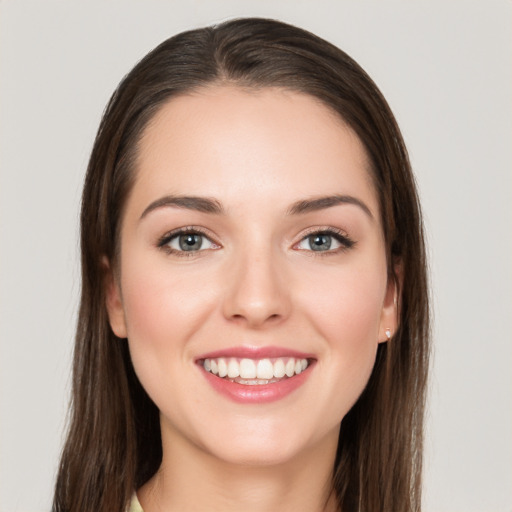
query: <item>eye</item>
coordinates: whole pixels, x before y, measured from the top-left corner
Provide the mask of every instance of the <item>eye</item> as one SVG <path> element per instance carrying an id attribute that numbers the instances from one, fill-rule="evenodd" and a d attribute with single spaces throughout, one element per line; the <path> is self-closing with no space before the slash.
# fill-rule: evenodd
<path id="1" fill-rule="evenodd" d="M 204 250 L 219 248 L 220 247 L 204 234 L 194 229 L 188 229 L 184 230 L 179 230 L 167 234 L 159 241 L 158 246 L 172 253 L 192 253 Z"/>
<path id="2" fill-rule="evenodd" d="M 324 230 L 322 231 L 318 231 L 311 233 L 302 239 L 296 246 L 297 249 L 318 252 L 338 252 L 338 250 L 343 250 L 351 248 L 356 243 L 343 233 L 331 230 Z"/>

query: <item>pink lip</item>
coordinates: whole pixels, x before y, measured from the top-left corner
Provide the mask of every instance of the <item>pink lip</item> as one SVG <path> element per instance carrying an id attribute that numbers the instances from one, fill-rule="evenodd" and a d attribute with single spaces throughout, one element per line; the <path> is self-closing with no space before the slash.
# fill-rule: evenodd
<path id="1" fill-rule="evenodd" d="M 306 370 L 301 373 L 290 378 L 286 378 L 278 382 L 264 385 L 245 385 L 236 383 L 217 376 L 203 370 L 202 373 L 210 385 L 217 391 L 235 402 L 249 404 L 261 404 L 280 400 L 294 391 L 302 385 L 308 378 L 311 372 L 311 365 Z"/>
<path id="2" fill-rule="evenodd" d="M 196 359 L 199 369 L 213 389 L 235 402 L 249 404 L 262 404 L 280 400 L 296 390 L 306 382 L 310 375 L 315 363 L 314 357 L 310 354 L 277 347 L 235 347 L 230 349 L 225 349 L 208 353 Z M 284 378 L 280 381 L 264 385 L 244 385 L 217 376 L 205 370 L 202 365 L 203 360 L 209 358 L 218 358 L 221 357 L 246 358 L 257 359 L 283 357 L 291 357 L 310 360 L 310 364 L 303 372 L 290 378 Z"/>
<path id="3" fill-rule="evenodd" d="M 195 359 L 199 361 L 209 358 L 231 357 L 236 358 L 261 359 L 267 358 L 292 357 L 302 359 L 313 359 L 315 358 L 314 354 L 301 352 L 285 348 L 273 346 L 258 347 L 252 346 L 237 346 L 239 347 L 234 347 L 210 352 L 202 355 Z"/>

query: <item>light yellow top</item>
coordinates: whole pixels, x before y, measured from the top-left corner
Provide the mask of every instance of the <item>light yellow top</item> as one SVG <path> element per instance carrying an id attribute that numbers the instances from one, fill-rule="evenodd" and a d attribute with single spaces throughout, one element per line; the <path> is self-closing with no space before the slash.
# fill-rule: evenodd
<path id="1" fill-rule="evenodd" d="M 127 512 L 143 512 L 143 510 L 138 500 L 137 495 L 138 494 L 134 493 L 131 500 L 130 504 L 127 510 Z"/>

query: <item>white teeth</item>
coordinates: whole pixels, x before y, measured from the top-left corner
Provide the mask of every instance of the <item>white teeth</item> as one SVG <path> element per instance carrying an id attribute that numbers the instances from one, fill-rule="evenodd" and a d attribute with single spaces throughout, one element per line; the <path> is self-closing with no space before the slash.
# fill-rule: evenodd
<path id="1" fill-rule="evenodd" d="M 309 366 L 308 359 L 284 358 L 254 360 L 246 358 L 240 360 L 236 358 L 215 358 L 203 360 L 203 366 L 206 371 L 223 378 L 234 379 L 238 383 L 248 385 L 259 385 L 272 383 L 277 381 L 286 377 L 290 378 L 301 373 Z"/>
<path id="2" fill-rule="evenodd" d="M 240 367 L 237 361 L 233 359 L 231 359 L 228 364 L 227 376 L 230 378 L 235 378 L 239 376 L 240 376 Z"/>
<path id="3" fill-rule="evenodd" d="M 285 373 L 285 365 L 283 360 L 281 359 L 277 359 L 279 360 L 276 360 L 273 366 L 274 377 L 279 378 L 280 378 L 284 377 Z M 307 361 L 305 360 L 306 361 L 306 365 L 307 365 Z"/>
<path id="4" fill-rule="evenodd" d="M 240 363 L 240 377 L 244 379 L 252 379 L 256 378 L 257 374 L 256 365 L 254 361 L 250 359 L 242 359 Z"/>
<path id="5" fill-rule="evenodd" d="M 270 379 L 274 376 L 273 373 L 273 366 L 269 359 L 263 359 L 258 361 L 257 366 L 257 378 L 260 379 Z"/>
<path id="6" fill-rule="evenodd" d="M 276 382 L 275 380 L 259 379 L 253 379 L 247 380 L 241 379 L 237 379 L 236 382 L 240 384 L 247 385 L 264 385 L 268 384 L 272 382 Z"/>
<path id="7" fill-rule="evenodd" d="M 285 367 L 285 372 L 288 377 L 292 377 L 294 375 L 295 369 L 295 360 L 293 359 L 289 359 L 286 364 Z"/>
<path id="8" fill-rule="evenodd" d="M 224 359 L 223 358 L 219 358 L 217 362 L 218 366 L 218 373 L 219 377 L 225 377 L 227 374 L 227 365 Z"/>

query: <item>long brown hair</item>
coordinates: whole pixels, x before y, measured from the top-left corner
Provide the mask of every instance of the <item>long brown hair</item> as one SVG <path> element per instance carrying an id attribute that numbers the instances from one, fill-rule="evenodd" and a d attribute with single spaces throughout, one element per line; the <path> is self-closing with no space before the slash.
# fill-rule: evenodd
<path id="1" fill-rule="evenodd" d="M 134 373 L 126 342 L 115 337 L 110 327 L 105 306 L 104 257 L 115 263 L 118 248 L 119 226 L 126 198 L 133 184 L 138 143 L 145 127 L 164 102 L 176 95 L 217 83 L 228 83 L 250 88 L 281 87 L 312 95 L 336 111 L 361 139 L 372 162 L 372 176 L 379 197 L 390 278 L 400 266 L 399 327 L 390 343 L 380 343 L 373 372 L 364 393 L 342 421 L 332 486 L 342 511 L 420 511 L 421 505 L 422 433 L 429 349 L 429 317 L 427 277 L 421 213 L 407 152 L 395 119 L 380 91 L 358 64 L 338 48 L 308 32 L 280 22 L 262 19 L 239 19 L 216 26 L 182 33 L 169 39 L 148 54 L 122 81 L 106 108 L 91 155 L 84 186 L 81 215 L 82 284 L 74 360 L 69 429 L 60 464 L 53 505 L 54 512 L 123 512 L 133 492 L 150 478 L 160 466 L 162 452 L 158 410 L 143 389 Z"/>

